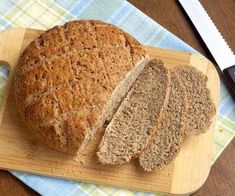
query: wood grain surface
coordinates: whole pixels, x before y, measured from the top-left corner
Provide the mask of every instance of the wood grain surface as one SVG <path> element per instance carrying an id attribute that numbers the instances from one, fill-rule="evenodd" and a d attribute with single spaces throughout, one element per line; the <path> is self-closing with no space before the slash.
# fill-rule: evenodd
<path id="1" fill-rule="evenodd" d="M 176 0 L 128 0 L 134 5 L 170 31 L 175 34 L 190 45 L 213 61 L 213 59 L 193 26 Z M 211 195 L 225 195 L 223 196 L 231 195 L 235 192 L 234 188 L 235 180 L 235 166 L 235 159 L 233 158 L 235 153 L 235 140 L 233 140 L 223 153 L 213 165 L 208 179 L 202 188 L 196 193 L 194 195 L 198 196 Z M 233 50 L 235 50 L 235 16 L 234 12 L 235 8 L 235 0 L 200 0 L 203 5 Z M 21 183 L 8 172 L 0 171 L 0 195 L 31 195 L 36 193 Z"/>

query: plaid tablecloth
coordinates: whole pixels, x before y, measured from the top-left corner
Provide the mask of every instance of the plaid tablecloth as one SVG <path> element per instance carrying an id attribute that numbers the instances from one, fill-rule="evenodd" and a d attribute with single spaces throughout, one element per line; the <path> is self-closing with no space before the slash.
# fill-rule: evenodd
<path id="1" fill-rule="evenodd" d="M 26 27 L 42 29 L 46 29 L 55 25 L 64 23 L 67 21 L 77 19 L 98 19 L 112 23 L 118 26 L 132 35 L 139 40 L 142 44 L 155 46 L 165 48 L 187 51 L 195 53 L 196 51 L 183 42 L 161 26 L 145 15 L 129 3 L 123 0 L 58 0 L 54 1 L 50 0 L 20 0 L 16 1 L 12 0 L 0 0 L 0 30 L 13 27 Z M 11 171 L 15 176 L 38 192 L 43 195 L 103 195 L 149 195 L 151 194 L 127 190 L 120 189 L 85 183 L 52 178 Z M 219 156 L 235 135 L 235 105 L 232 100 L 222 82 L 221 84 L 220 104 L 216 126 L 214 145 L 214 154 L 212 162 Z M 0 67 L 0 96 L 2 97 L 8 74 L 7 68 Z"/>

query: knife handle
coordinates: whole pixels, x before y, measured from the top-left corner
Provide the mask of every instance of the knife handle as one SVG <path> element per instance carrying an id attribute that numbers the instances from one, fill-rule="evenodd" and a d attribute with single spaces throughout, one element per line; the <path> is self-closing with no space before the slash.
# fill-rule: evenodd
<path id="1" fill-rule="evenodd" d="M 223 73 L 230 89 L 232 92 L 230 92 L 234 95 L 233 96 L 235 95 L 235 65 L 232 66 L 227 68 L 223 70 Z"/>

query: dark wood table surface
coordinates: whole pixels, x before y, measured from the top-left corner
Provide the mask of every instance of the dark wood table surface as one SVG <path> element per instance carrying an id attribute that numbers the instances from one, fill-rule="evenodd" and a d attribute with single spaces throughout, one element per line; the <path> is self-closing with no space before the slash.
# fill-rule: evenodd
<path id="1" fill-rule="evenodd" d="M 130 0 L 128 1 L 138 8 L 184 41 L 200 52 L 213 62 L 213 59 L 202 40 L 179 4 L 176 0 Z M 206 182 L 199 191 L 193 194 L 196 196 L 219 195 L 227 196 L 228 195 L 235 195 L 235 138 L 233 140 L 214 164 L 211 169 L 210 174 Z M 235 51 L 235 0 L 201 0 L 201 2 L 228 43 L 233 51 Z M 0 171 L 0 195 L 36 195 L 38 194 L 18 180 L 7 171 Z"/>

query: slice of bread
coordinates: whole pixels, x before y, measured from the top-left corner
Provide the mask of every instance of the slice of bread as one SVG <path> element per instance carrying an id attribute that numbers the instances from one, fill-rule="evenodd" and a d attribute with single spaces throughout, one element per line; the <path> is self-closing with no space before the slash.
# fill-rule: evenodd
<path id="1" fill-rule="evenodd" d="M 150 142 L 153 135 L 161 121 L 163 112 L 164 112 L 168 101 L 170 76 L 168 69 L 164 66 L 163 62 L 155 59 L 150 61 L 143 70 L 117 111 L 107 128 L 99 146 L 97 154 L 99 161 L 103 164 L 121 164 L 129 162 L 133 158 L 139 155 L 147 146 Z"/>
<path id="2" fill-rule="evenodd" d="M 209 128 L 211 124 L 212 117 L 216 114 L 216 109 L 211 97 L 209 89 L 207 87 L 207 76 L 195 68 L 191 66 L 184 65 L 182 66 L 178 66 L 174 69 L 176 72 L 180 77 L 184 86 L 186 87 L 186 91 L 188 96 L 188 100 L 189 104 L 187 112 L 187 118 L 185 130 L 186 134 L 191 135 L 198 135 L 207 131 Z"/>
<path id="3" fill-rule="evenodd" d="M 79 20 L 66 23 L 65 25 L 53 27 L 34 40 L 24 51 L 20 59 L 14 74 L 14 82 L 15 96 L 22 118 L 35 137 L 40 141 L 55 149 L 66 152 L 73 153 L 77 153 L 78 149 L 89 141 L 89 137 L 112 118 L 120 103 L 130 89 L 144 67 L 145 63 L 148 59 L 147 54 L 139 42 L 123 31 L 115 26 L 100 21 L 90 20 Z"/>
<path id="4" fill-rule="evenodd" d="M 183 137 L 185 124 L 187 107 L 188 104 L 185 87 L 182 84 L 178 75 L 171 71 L 171 75 L 170 92 L 169 101 L 165 112 L 163 115 L 163 119 L 159 127 L 154 135 L 151 143 L 144 151 L 139 157 L 139 162 L 142 167 L 145 171 L 152 171 L 161 168 L 169 163 L 177 154 L 179 152 Z"/>

